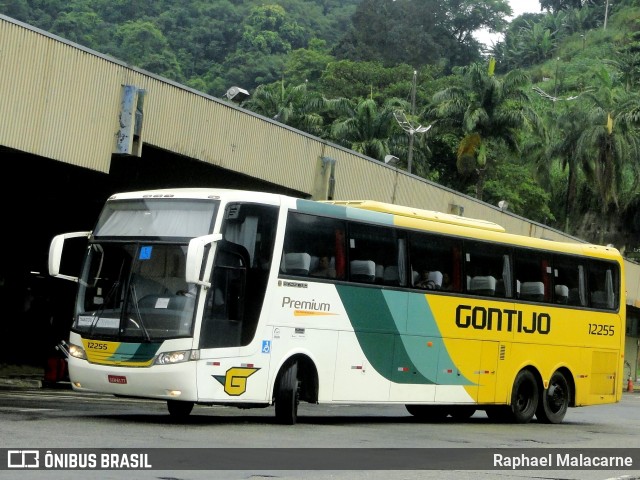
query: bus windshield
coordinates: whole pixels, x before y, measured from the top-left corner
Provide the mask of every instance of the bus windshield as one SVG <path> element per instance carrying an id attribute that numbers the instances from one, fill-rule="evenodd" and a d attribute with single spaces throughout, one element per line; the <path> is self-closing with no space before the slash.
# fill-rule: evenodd
<path id="1" fill-rule="evenodd" d="M 138 341 L 151 341 L 192 335 L 193 315 L 195 304 L 195 284 L 186 284 L 184 271 L 187 246 L 146 243 L 104 243 L 92 243 L 82 274 L 77 302 L 77 314 L 73 329 L 90 338 L 117 339 L 134 339 Z"/>

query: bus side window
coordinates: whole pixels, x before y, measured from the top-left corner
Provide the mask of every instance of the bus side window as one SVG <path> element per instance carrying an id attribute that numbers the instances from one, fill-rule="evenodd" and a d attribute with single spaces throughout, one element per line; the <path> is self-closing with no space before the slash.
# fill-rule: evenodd
<path id="1" fill-rule="evenodd" d="M 553 259 L 553 263 L 554 303 L 571 305 L 576 306 L 584 305 L 581 301 L 580 288 L 581 282 L 580 278 L 582 269 L 576 262 L 576 260 L 568 256 L 556 255 Z"/>
<path id="2" fill-rule="evenodd" d="M 590 294 L 590 306 L 594 308 L 607 309 L 614 310 L 617 306 L 615 300 L 617 292 L 619 288 L 617 269 L 614 265 L 603 262 L 592 261 L 588 268 L 588 286 Z M 614 270 L 616 273 L 614 276 Z"/>
<path id="3" fill-rule="evenodd" d="M 517 248 L 514 253 L 514 261 L 515 277 L 519 283 L 519 297 L 521 300 L 537 302 L 551 302 L 553 297 L 552 290 L 552 268 L 548 256 L 543 253 L 532 252 L 531 250 L 523 248 Z"/>
<path id="4" fill-rule="evenodd" d="M 433 234 L 410 232 L 408 236 L 408 246 L 411 269 L 411 285 L 417 288 L 460 292 L 462 287 L 461 273 L 462 269 L 461 260 L 461 241 L 455 239 Z"/>
<path id="5" fill-rule="evenodd" d="M 346 271 L 345 260 L 344 234 L 345 228 L 344 221 L 314 215 L 295 212 L 290 212 L 287 221 L 284 243 L 283 255 L 281 261 L 280 272 L 284 274 L 311 276 L 316 278 L 343 279 Z"/>
<path id="6" fill-rule="evenodd" d="M 391 286 L 407 286 L 409 276 L 406 259 L 406 240 L 396 229 L 354 222 L 349 225 L 349 254 L 350 280 L 356 282 L 373 283 L 380 280 L 380 270 L 382 274 L 382 283 Z"/>
<path id="7" fill-rule="evenodd" d="M 469 241 L 465 243 L 465 259 L 466 291 L 471 294 L 475 295 L 504 297 L 511 294 L 511 277 L 509 256 L 505 247 L 484 242 Z"/>

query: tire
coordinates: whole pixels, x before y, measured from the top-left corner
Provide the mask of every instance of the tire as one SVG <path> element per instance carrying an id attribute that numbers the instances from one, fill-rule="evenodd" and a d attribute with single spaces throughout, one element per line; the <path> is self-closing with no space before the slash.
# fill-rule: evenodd
<path id="1" fill-rule="evenodd" d="M 297 375 L 297 362 L 292 363 L 283 370 L 279 379 L 275 395 L 275 415 L 277 423 L 285 425 L 294 425 L 297 421 L 297 413 L 299 401 L 299 395 Z"/>
<path id="2" fill-rule="evenodd" d="M 449 413 L 447 406 L 437 405 L 421 405 L 409 404 L 404 406 L 410 414 L 419 420 L 433 422 L 440 422 L 446 419 Z"/>
<path id="3" fill-rule="evenodd" d="M 485 411 L 486 411 L 487 417 L 492 421 L 498 423 L 504 423 L 512 421 L 513 417 L 512 415 L 511 408 L 508 406 L 498 405 L 500 406 L 495 406 L 487 407 Z"/>
<path id="4" fill-rule="evenodd" d="M 556 370 L 550 378 L 548 388 L 541 392 L 536 414 L 538 421 L 544 423 L 557 424 L 562 422 L 567 411 L 571 395 L 570 387 L 564 375 Z"/>
<path id="5" fill-rule="evenodd" d="M 536 412 L 539 398 L 538 387 L 535 376 L 529 370 L 523 370 L 518 373 L 514 382 L 511 398 L 511 411 L 512 421 L 520 424 L 529 423 L 532 419 Z"/>
<path id="6" fill-rule="evenodd" d="M 173 400 L 168 400 L 167 405 L 170 416 L 177 419 L 183 419 L 189 416 L 194 406 L 194 402 Z"/>
<path id="7" fill-rule="evenodd" d="M 476 411 L 476 407 L 467 405 L 458 405 L 450 407 L 449 412 L 452 418 L 457 421 L 462 421 L 467 420 L 474 415 Z"/>

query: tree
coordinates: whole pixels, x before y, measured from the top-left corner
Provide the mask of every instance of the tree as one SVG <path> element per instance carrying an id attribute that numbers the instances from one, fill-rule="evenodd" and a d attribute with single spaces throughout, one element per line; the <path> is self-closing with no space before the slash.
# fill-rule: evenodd
<path id="1" fill-rule="evenodd" d="M 266 85 L 261 85 L 257 87 L 250 99 L 243 104 L 244 107 L 262 115 L 273 119 L 297 129 L 302 130 L 320 137 L 323 133 L 324 120 L 321 114 L 326 105 L 326 101 L 318 94 L 308 92 L 306 83 L 294 86 L 281 81 Z"/>
<path id="2" fill-rule="evenodd" d="M 592 82 L 600 82 L 596 91 L 584 93 L 584 98 L 587 103 L 587 115 L 584 119 L 583 129 L 576 145 L 576 154 L 596 196 L 593 207 L 598 208 L 604 219 L 613 214 L 619 217 L 637 194 L 640 174 L 640 147 L 637 117 L 631 112 L 640 110 L 640 97 L 634 93 L 630 94 L 614 87 L 614 80 L 605 67 Z M 604 241 L 602 236 L 599 241 Z"/>
<path id="3" fill-rule="evenodd" d="M 520 70 L 513 70 L 502 78 L 496 77 L 493 73 L 493 61 L 490 60 L 488 69 L 485 64 L 477 63 L 465 68 L 458 69 L 456 73 L 461 76 L 461 83 L 436 93 L 433 97 L 433 103 L 428 115 L 438 121 L 438 128 L 457 128 L 462 136 L 458 144 L 457 161 L 457 169 L 461 176 L 477 175 L 476 191 L 477 198 L 482 199 L 483 180 L 487 168 L 488 150 L 492 142 L 502 142 L 513 152 L 519 152 L 519 134 L 526 129 L 531 129 L 540 135 L 544 134 L 543 123 L 531 105 L 529 95 L 523 89 L 530 84 L 529 77 Z"/>
<path id="4" fill-rule="evenodd" d="M 162 33 L 152 22 L 136 20 L 125 23 L 118 27 L 115 33 L 119 58 L 134 64 L 138 67 L 166 77 L 176 81 L 182 81 L 182 75 L 179 64 L 174 54 L 169 48 L 168 42 Z"/>
<path id="5" fill-rule="evenodd" d="M 383 104 L 388 98 L 408 95 L 411 90 L 411 84 L 414 69 L 408 65 L 402 64 L 391 67 L 385 67 L 379 62 L 357 62 L 346 60 L 330 62 L 322 74 L 320 88 L 326 97 L 363 98 L 369 97 L 377 101 L 379 105 Z M 427 73 L 424 78 L 430 78 Z"/>
<path id="6" fill-rule="evenodd" d="M 511 10 L 506 0 L 491 0 L 480 2 L 473 0 L 422 0 L 418 2 L 411 0 L 362 0 L 353 17 L 353 29 L 348 32 L 339 43 L 333 53 L 337 58 L 358 61 L 381 61 L 383 65 L 390 66 L 400 63 L 411 65 L 416 68 L 429 64 L 447 63 L 453 65 L 465 65 L 480 58 L 480 45 L 472 35 L 475 31 L 485 28 L 495 31 L 502 31 L 506 26 L 505 16 L 510 14 Z"/>
<path id="7" fill-rule="evenodd" d="M 499 162 L 485 183 L 485 200 L 489 203 L 497 205 L 499 201 L 506 201 L 510 211 L 536 221 L 547 224 L 555 218 L 549 207 L 551 194 L 541 187 L 532 174 L 529 167 L 515 162 Z"/>
<path id="8" fill-rule="evenodd" d="M 552 162 L 559 161 L 560 171 L 566 175 L 566 180 L 563 184 L 565 190 L 560 203 L 563 207 L 564 231 L 569 233 L 572 214 L 580 210 L 577 200 L 579 188 L 580 168 L 580 161 L 577 154 L 578 142 L 584 129 L 584 120 L 587 116 L 583 103 L 579 101 L 566 101 L 557 106 L 558 115 L 555 120 L 556 127 L 554 131 L 558 134 L 553 136 L 553 140 L 550 144 L 549 155 L 541 158 L 547 160 L 541 167 L 547 171 L 552 171 Z"/>
<path id="9" fill-rule="evenodd" d="M 309 41 L 308 48 L 303 48 L 292 51 L 288 58 L 285 75 L 288 81 L 297 84 L 307 82 L 310 84 L 310 88 L 318 88 L 321 76 L 327 67 L 334 59 L 330 54 L 325 41 L 318 39 L 313 39 Z"/>
<path id="10" fill-rule="evenodd" d="M 74 12 L 63 13 L 52 23 L 52 31 L 66 39 L 81 45 L 94 45 L 99 39 L 95 37 L 100 31 L 102 27 L 102 22 L 99 16 L 94 12 L 87 11 L 83 12 L 72 11 Z"/>
<path id="11" fill-rule="evenodd" d="M 356 104 L 342 104 L 343 116 L 331 126 L 331 138 L 338 143 L 361 154 L 383 161 L 385 156 L 390 153 L 390 139 L 401 133 L 394 116 L 393 112 L 400 107 L 407 107 L 406 103 L 396 99 L 391 99 L 380 108 L 373 99 L 368 98 Z"/>
<path id="12" fill-rule="evenodd" d="M 221 84 L 232 85 L 238 85 L 251 91 L 261 84 L 269 84 L 277 81 L 283 77 L 286 67 L 287 55 L 283 54 L 276 54 L 266 55 L 257 51 L 247 51 L 237 50 L 226 57 L 223 68 L 219 70 L 222 77 Z"/>
<path id="13" fill-rule="evenodd" d="M 251 10 L 249 17 L 244 24 L 244 30 L 239 47 L 244 49 L 258 51 L 263 54 L 287 54 L 294 48 L 302 48 L 306 43 L 306 32 L 294 21 L 289 18 L 284 8 L 278 5 L 262 5 Z"/>
<path id="14" fill-rule="evenodd" d="M 562 10 L 573 9 L 577 9 L 582 8 L 583 4 L 587 4 L 585 0 L 540 0 L 541 10 L 545 10 L 557 13 Z"/>

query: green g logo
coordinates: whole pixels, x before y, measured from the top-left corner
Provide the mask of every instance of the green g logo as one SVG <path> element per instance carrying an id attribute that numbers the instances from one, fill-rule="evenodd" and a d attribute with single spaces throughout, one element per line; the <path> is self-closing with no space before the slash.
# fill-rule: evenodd
<path id="1" fill-rule="evenodd" d="M 246 392 L 247 378 L 260 369 L 256 368 L 237 367 L 233 367 L 226 371 L 226 376 L 212 376 L 224 386 L 224 392 L 231 396 L 240 396 Z"/>

